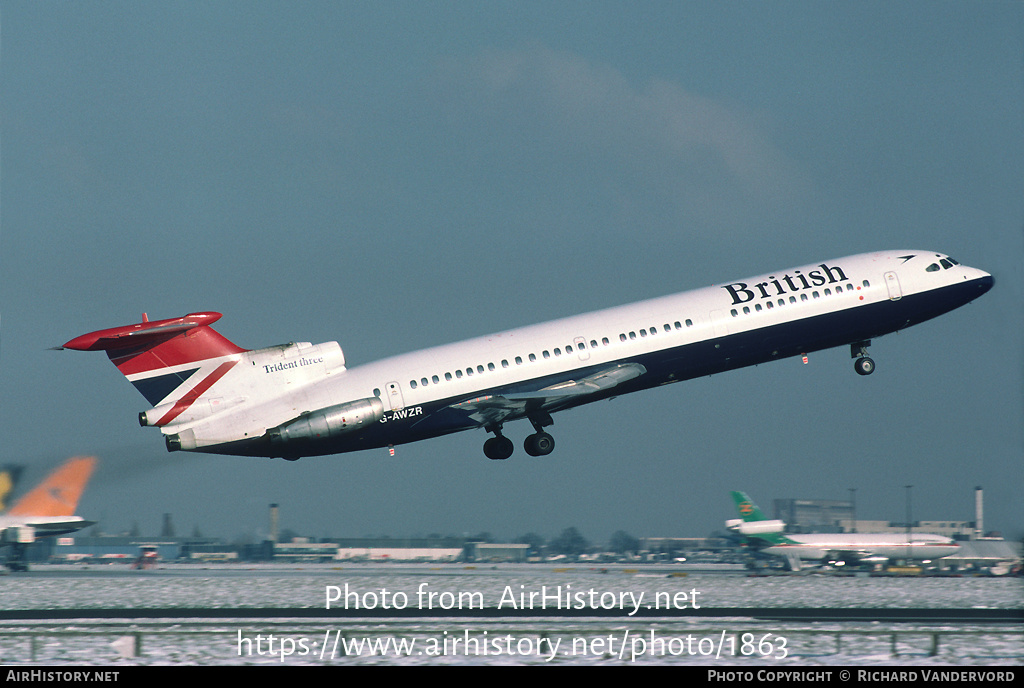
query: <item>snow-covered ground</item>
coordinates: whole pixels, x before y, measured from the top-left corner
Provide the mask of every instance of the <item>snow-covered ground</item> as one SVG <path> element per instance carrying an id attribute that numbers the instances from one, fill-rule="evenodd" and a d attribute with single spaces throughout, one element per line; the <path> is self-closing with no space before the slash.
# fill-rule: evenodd
<path id="1" fill-rule="evenodd" d="M 331 596 L 333 608 L 403 607 L 414 610 L 491 607 L 600 608 L 614 612 L 604 618 L 435 618 L 419 616 L 381 620 L 342 618 L 317 620 L 249 617 L 236 619 L 130 619 L 107 621 L 0 621 L 0 663 L 125 665 L 182 664 L 534 664 L 655 663 L 788 666 L 866 664 L 963 665 L 1019 665 L 1024 658 L 1024 633 L 1020 625 L 765 622 L 739 618 L 643 617 L 629 612 L 659 604 L 681 609 L 717 607 L 955 608 L 1024 608 L 1024 586 L 1019 578 L 866 578 L 817 575 L 765 577 L 646 568 L 567 566 L 349 565 L 164 567 L 134 573 L 122 567 L 35 567 L 31 574 L 0 577 L 0 610 L 109 608 L 126 609 L 324 608 Z"/>

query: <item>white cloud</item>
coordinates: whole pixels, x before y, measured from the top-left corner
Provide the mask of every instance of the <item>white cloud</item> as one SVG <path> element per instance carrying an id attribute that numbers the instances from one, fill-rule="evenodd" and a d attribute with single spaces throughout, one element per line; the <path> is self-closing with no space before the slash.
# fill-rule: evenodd
<path id="1" fill-rule="evenodd" d="M 490 52 L 462 62 L 449 60 L 441 68 L 441 80 L 446 105 L 462 123 L 477 118 L 495 136 L 517 136 L 519 145 L 527 145 L 533 136 L 560 151 L 570 150 L 598 156 L 647 190 L 669 196 L 689 214 L 710 217 L 723 213 L 734 221 L 749 220 L 749 213 L 774 212 L 806 200 L 809 185 L 799 166 L 778 147 L 754 116 L 707 96 L 693 93 L 672 80 L 651 78 L 641 83 L 609 65 L 593 63 L 582 56 L 545 49 Z"/>

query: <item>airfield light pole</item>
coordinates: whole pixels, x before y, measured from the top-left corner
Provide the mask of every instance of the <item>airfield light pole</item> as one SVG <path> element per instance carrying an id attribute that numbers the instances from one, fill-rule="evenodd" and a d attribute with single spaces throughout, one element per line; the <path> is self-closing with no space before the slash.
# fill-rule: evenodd
<path id="1" fill-rule="evenodd" d="M 906 492 L 906 525 L 907 547 L 907 558 L 909 562 L 911 552 L 911 491 L 912 485 L 905 485 Z"/>
<path id="2" fill-rule="evenodd" d="M 851 528 L 850 532 L 855 533 L 857 532 L 856 521 L 856 516 L 855 495 L 857 488 L 847 488 L 851 494 Z"/>

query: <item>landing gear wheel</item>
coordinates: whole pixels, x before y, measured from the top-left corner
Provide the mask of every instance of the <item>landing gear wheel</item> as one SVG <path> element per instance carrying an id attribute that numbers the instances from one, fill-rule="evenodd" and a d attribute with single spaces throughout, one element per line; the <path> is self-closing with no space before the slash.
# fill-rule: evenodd
<path id="1" fill-rule="evenodd" d="M 484 452 L 486 457 L 492 460 L 504 460 L 509 458 L 514 452 L 514 446 L 511 440 L 500 435 L 487 440 L 484 445 Z"/>
<path id="2" fill-rule="evenodd" d="M 873 360 L 866 356 L 855 359 L 855 369 L 857 373 L 863 376 L 870 375 L 875 369 L 875 364 Z"/>
<path id="3" fill-rule="evenodd" d="M 553 451 L 555 443 L 553 437 L 549 434 L 542 431 L 527 437 L 524 444 L 524 448 L 527 453 L 532 456 L 544 456 L 549 454 Z"/>

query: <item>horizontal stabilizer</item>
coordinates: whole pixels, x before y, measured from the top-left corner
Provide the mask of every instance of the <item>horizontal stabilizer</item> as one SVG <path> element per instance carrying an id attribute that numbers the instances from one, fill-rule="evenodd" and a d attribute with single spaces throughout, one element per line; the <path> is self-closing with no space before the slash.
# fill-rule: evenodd
<path id="1" fill-rule="evenodd" d="M 193 313 L 181 318 L 139 323 L 92 332 L 75 338 L 64 344 L 62 348 L 87 351 L 112 351 L 140 346 L 153 339 L 167 338 L 197 327 L 210 325 L 222 317 L 221 313 L 209 312 Z"/>
<path id="2" fill-rule="evenodd" d="M 197 312 L 178 318 L 150 321 L 144 315 L 141 323 L 100 330 L 78 336 L 57 348 L 87 351 L 105 351 L 112 362 L 139 390 L 154 406 L 185 382 L 197 367 L 185 370 L 181 367 L 210 360 L 244 354 L 246 350 L 237 346 L 209 326 L 222 317 L 218 312 Z"/>

